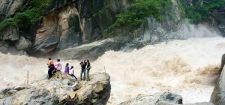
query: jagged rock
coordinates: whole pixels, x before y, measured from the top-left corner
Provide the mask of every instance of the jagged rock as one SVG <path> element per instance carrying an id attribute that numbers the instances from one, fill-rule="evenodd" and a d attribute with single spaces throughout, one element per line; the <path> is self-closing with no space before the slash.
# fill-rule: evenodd
<path id="1" fill-rule="evenodd" d="M 211 96 L 211 100 L 210 101 L 216 105 L 224 105 L 225 103 L 225 68 L 222 69 L 224 70 L 222 70 L 219 78 L 213 92 Z"/>
<path id="2" fill-rule="evenodd" d="M 21 36 L 19 40 L 16 44 L 16 49 L 19 50 L 25 50 L 31 47 L 32 43 L 28 40 Z"/>
<path id="3" fill-rule="evenodd" d="M 105 73 L 97 73 L 90 76 L 90 81 L 77 81 L 71 77 L 69 76 L 63 76 L 62 79 L 58 78 L 54 76 L 50 80 L 46 79 L 35 81 L 27 86 L 10 88 L 0 91 L 0 105 L 53 105 L 105 105 L 110 95 L 111 88 L 109 75 Z M 75 91 L 74 87 L 76 87 Z"/>

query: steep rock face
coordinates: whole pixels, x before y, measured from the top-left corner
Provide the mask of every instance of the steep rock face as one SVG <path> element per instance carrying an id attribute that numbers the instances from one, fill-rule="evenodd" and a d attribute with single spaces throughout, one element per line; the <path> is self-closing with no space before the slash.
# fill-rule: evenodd
<path id="1" fill-rule="evenodd" d="M 34 45 L 34 52 L 40 52 L 47 53 L 52 51 L 56 49 L 57 47 L 60 51 L 61 48 L 61 50 L 79 43 L 79 38 L 81 33 L 80 28 L 79 14 L 77 10 L 74 5 L 69 5 L 61 9 L 53 12 L 43 18 L 43 20 L 42 27 L 37 30 L 37 32 Z"/>
<path id="2" fill-rule="evenodd" d="M 44 18 L 42 23 L 42 27 L 38 29 L 35 40 L 36 40 L 34 46 L 34 52 L 46 53 L 50 52 L 54 50 L 62 50 L 66 48 L 73 47 L 82 44 L 82 43 L 91 42 L 102 38 L 102 35 L 105 30 L 106 29 L 115 21 L 116 15 L 116 14 L 125 9 L 126 9 L 129 4 L 129 0 L 120 0 L 122 1 L 114 0 L 89 0 L 91 1 L 82 0 L 78 1 L 74 0 L 70 0 L 62 1 L 56 0 L 47 14 Z"/>
<path id="3" fill-rule="evenodd" d="M 54 77 L 49 80 L 47 79 L 36 81 L 27 86 L 10 88 L 0 91 L 0 104 L 15 105 L 68 105 L 105 105 L 110 95 L 111 88 L 109 75 L 105 73 L 97 73 L 90 76 L 90 81 L 77 81 L 71 77 L 69 76 L 63 76 L 63 78 Z"/>
<path id="4" fill-rule="evenodd" d="M 217 27 L 218 27 L 218 28 L 223 36 L 225 36 L 225 4 L 223 8 L 222 7 L 215 10 L 211 12 L 211 20 L 213 24 Z"/>

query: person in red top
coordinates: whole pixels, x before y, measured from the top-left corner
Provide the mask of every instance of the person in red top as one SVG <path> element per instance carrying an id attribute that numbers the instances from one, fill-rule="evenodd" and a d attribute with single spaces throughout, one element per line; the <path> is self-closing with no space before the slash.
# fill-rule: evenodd
<path id="1" fill-rule="evenodd" d="M 49 68 L 51 64 L 52 65 L 53 64 L 54 66 L 54 63 L 52 59 L 50 57 L 47 64 Z"/>
<path id="2" fill-rule="evenodd" d="M 48 76 L 49 80 L 53 75 L 54 70 L 55 71 L 54 63 L 52 59 L 50 57 L 47 64 L 49 69 L 48 70 Z"/>

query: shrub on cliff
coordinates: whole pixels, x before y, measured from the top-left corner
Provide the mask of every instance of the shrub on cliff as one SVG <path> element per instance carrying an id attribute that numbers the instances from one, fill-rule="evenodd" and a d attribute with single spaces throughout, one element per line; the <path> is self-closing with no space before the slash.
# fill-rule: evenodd
<path id="1" fill-rule="evenodd" d="M 32 0 L 26 8 L 18 12 L 13 16 L 7 18 L 0 22 L 0 31 L 1 31 L 8 27 L 13 26 L 18 26 L 29 25 L 33 25 L 35 24 L 41 19 L 44 12 L 48 7 L 51 3 L 52 0 Z"/>

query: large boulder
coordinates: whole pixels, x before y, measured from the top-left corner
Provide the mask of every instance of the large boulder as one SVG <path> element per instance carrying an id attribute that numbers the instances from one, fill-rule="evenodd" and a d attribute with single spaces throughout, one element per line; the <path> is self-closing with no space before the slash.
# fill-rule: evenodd
<path id="1" fill-rule="evenodd" d="M 110 81 L 110 77 L 108 74 L 104 73 L 97 73 L 90 76 L 90 81 L 77 81 L 73 78 L 69 76 L 64 76 L 59 78 L 56 76 L 52 77 L 50 80 L 46 79 L 35 81 L 27 86 L 18 87 L 3 89 L 5 90 L 0 91 L 0 105 L 5 105 L 3 104 L 10 105 L 105 105 L 107 102 L 110 95 L 111 88 Z"/>
<path id="2" fill-rule="evenodd" d="M 157 93 L 153 95 L 147 96 L 138 96 L 137 98 L 133 99 L 130 100 L 122 103 L 119 105 L 169 105 L 182 104 L 182 97 L 179 95 L 168 92 L 163 92 L 165 93 Z"/>
<path id="3" fill-rule="evenodd" d="M 145 96 L 139 96 L 134 99 L 129 100 L 118 105 L 214 105 L 214 104 L 207 102 L 198 103 L 190 104 L 182 104 L 182 96 L 172 93 L 168 92 L 162 92 L 164 93 L 159 92 L 161 93 L 157 93 L 153 95 Z"/>
<path id="4" fill-rule="evenodd" d="M 31 47 L 32 44 L 30 40 L 27 39 L 22 36 L 21 36 L 18 42 L 16 42 L 16 49 L 19 50 L 25 50 Z"/>

